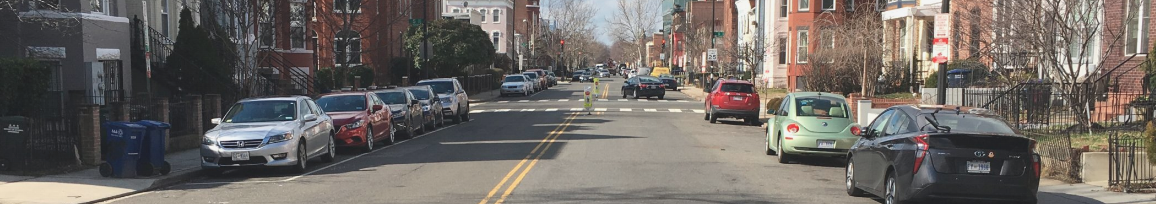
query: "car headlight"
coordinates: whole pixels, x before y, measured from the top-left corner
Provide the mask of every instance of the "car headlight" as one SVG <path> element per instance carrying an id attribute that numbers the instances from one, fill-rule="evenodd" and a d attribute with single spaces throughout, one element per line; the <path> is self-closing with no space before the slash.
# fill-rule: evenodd
<path id="1" fill-rule="evenodd" d="M 454 97 L 441 97 L 441 101 L 444 103 L 447 103 L 452 102 L 453 98 Z"/>
<path id="2" fill-rule="evenodd" d="M 396 111 L 398 112 L 393 112 L 392 115 L 393 118 L 399 118 L 404 117 L 404 116 L 406 112 L 404 111 Z"/>
<path id="3" fill-rule="evenodd" d="M 285 134 L 281 134 L 270 136 L 268 138 L 269 144 L 287 141 L 294 139 L 292 133 L 283 133 Z"/>
<path id="4" fill-rule="evenodd" d="M 354 129 L 359 128 L 362 126 L 363 126 L 364 121 L 360 119 L 350 123 L 343 126 L 347 129 Z"/>
<path id="5" fill-rule="evenodd" d="M 423 111 L 430 111 L 430 109 L 431 109 L 429 105 L 423 105 L 422 108 Z"/>
<path id="6" fill-rule="evenodd" d="M 214 145 L 215 143 L 215 142 L 212 138 L 205 136 L 203 136 L 202 139 L 202 145 Z"/>

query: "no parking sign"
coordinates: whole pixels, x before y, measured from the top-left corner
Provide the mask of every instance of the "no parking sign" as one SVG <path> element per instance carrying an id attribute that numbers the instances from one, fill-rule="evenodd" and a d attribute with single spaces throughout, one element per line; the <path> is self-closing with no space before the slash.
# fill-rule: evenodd
<path id="1" fill-rule="evenodd" d="M 593 100 L 591 88 L 589 86 L 585 88 L 583 98 L 583 104 L 585 109 L 588 113 L 592 110 L 593 104 Z"/>

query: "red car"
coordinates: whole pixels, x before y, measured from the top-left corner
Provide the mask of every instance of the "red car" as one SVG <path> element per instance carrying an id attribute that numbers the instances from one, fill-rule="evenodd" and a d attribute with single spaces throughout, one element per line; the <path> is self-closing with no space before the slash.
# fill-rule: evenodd
<path id="1" fill-rule="evenodd" d="M 716 123 L 718 118 L 733 118 L 745 120 L 745 122 L 751 125 L 757 125 L 759 120 L 760 101 L 759 96 L 752 83 L 740 80 L 720 80 L 712 87 L 705 91 L 709 92 L 706 97 L 705 101 L 706 115 L 704 118 L 712 123 Z"/>
<path id="2" fill-rule="evenodd" d="M 337 146 L 354 147 L 359 147 L 365 152 L 373 151 L 375 143 L 383 142 L 388 145 L 394 143 L 395 139 L 391 123 L 391 112 L 388 106 L 381 101 L 376 95 L 369 92 L 356 92 L 354 93 L 340 93 L 321 96 L 316 102 L 332 119 L 337 132 L 334 139 Z"/>

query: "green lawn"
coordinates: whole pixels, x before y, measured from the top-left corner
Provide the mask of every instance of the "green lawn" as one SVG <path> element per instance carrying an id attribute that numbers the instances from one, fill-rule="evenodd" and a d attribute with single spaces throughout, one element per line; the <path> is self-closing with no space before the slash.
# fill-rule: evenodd
<path id="1" fill-rule="evenodd" d="M 894 93 L 879 95 L 875 95 L 875 98 L 890 99 L 918 99 L 915 94 L 901 92 L 899 93 Z"/>

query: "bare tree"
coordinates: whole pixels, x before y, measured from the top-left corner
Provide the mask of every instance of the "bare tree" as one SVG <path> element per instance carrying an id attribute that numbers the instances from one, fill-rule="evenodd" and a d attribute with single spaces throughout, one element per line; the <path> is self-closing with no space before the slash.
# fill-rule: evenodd
<path id="1" fill-rule="evenodd" d="M 557 46 L 562 49 L 554 53 L 562 53 L 562 65 L 578 66 L 576 59 L 581 51 L 583 41 L 594 41 L 593 33 L 595 33 L 595 28 L 593 24 L 593 18 L 597 12 L 597 8 L 593 6 L 594 1 L 584 0 L 565 0 L 561 1 L 554 1 L 548 6 L 549 12 L 545 14 L 548 18 L 554 21 L 555 30 L 551 33 L 558 41 L 565 40 L 566 42 L 565 46 Z"/>
<path id="2" fill-rule="evenodd" d="M 809 33 L 808 46 L 812 51 L 806 56 L 808 64 L 802 68 L 810 80 L 805 80 L 804 86 L 811 90 L 848 93 L 857 91 L 866 96 L 871 96 L 875 91 L 876 81 L 884 65 L 881 53 L 890 53 L 885 41 L 879 40 L 886 38 L 887 33 L 873 3 L 858 4 L 854 12 L 836 13 L 825 13 L 817 18 L 814 28 L 818 28 Z"/>
<path id="3" fill-rule="evenodd" d="M 621 41 L 630 42 L 635 46 L 630 46 L 636 54 L 634 56 L 643 56 L 646 51 L 645 44 L 651 34 L 658 31 L 657 26 L 661 23 L 660 18 L 662 14 L 660 4 L 661 0 L 617 0 L 617 9 L 613 15 L 616 17 L 607 19 L 610 28 L 606 32 L 611 34 L 614 39 Z"/>
<path id="4" fill-rule="evenodd" d="M 404 42 L 405 29 L 394 29 L 400 23 L 406 23 L 410 19 L 421 18 L 422 11 L 414 11 L 414 1 L 410 0 L 382 1 L 376 1 L 375 4 L 391 4 L 384 6 L 387 10 L 381 10 L 382 5 L 372 5 L 373 7 L 362 7 L 362 2 L 369 2 L 358 0 L 342 1 L 345 5 L 333 4 L 318 4 L 316 21 L 314 29 L 320 35 L 329 39 L 318 39 L 330 42 L 323 46 L 318 46 L 316 51 L 325 52 L 332 50 L 333 55 L 318 59 L 322 61 L 332 61 L 337 72 L 336 77 L 340 77 L 356 64 L 365 64 L 365 60 L 372 62 L 375 67 L 371 67 L 375 73 L 375 81 L 385 83 L 387 78 L 384 74 L 390 71 L 379 69 L 390 63 L 389 59 L 396 53 L 401 53 L 403 50 L 388 50 L 390 44 L 399 44 Z M 374 44 L 363 44 L 370 41 Z"/>

